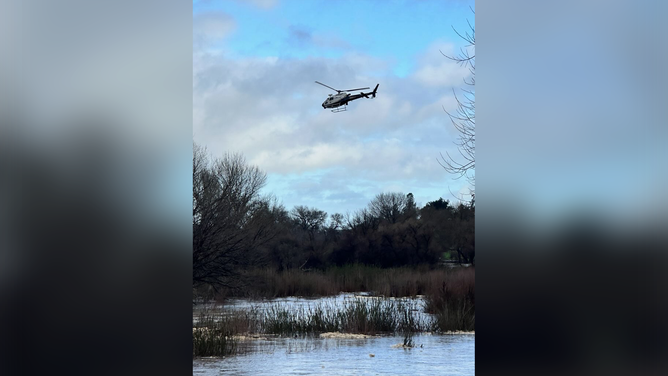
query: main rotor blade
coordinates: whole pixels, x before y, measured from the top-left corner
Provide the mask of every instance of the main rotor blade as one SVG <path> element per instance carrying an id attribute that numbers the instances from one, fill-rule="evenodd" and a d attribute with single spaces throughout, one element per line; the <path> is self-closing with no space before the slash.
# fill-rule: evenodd
<path id="1" fill-rule="evenodd" d="M 346 91 L 348 92 L 353 91 L 357 91 L 362 90 L 369 89 L 369 87 L 365 87 L 365 88 L 352 89 L 344 90 L 342 91 Z"/>
<path id="2" fill-rule="evenodd" d="M 315 82 L 321 85 L 331 89 L 337 92 L 341 92 L 341 90 L 338 90 L 331 87 L 320 82 L 316 81 Z"/>

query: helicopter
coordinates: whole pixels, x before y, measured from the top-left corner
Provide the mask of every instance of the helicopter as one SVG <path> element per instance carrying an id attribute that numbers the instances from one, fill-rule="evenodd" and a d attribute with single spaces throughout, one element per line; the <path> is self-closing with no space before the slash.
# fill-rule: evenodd
<path id="1" fill-rule="evenodd" d="M 349 102 L 363 97 L 368 98 L 370 94 L 375 99 L 376 94 L 379 84 L 377 84 L 373 91 L 369 93 L 360 92 L 360 94 L 352 94 L 349 92 L 365 90 L 370 88 L 369 87 L 363 88 L 344 90 L 338 90 L 331 87 L 315 80 L 316 83 L 326 87 L 333 90 L 337 92 L 337 94 L 329 94 L 328 98 L 322 103 L 323 109 L 328 108 L 332 108 L 331 111 L 335 113 L 338 112 L 346 111 L 346 107 Z"/>

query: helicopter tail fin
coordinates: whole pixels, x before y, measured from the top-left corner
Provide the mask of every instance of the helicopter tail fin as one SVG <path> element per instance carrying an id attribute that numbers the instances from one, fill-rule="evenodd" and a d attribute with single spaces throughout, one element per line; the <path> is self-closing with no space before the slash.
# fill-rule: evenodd
<path id="1" fill-rule="evenodd" d="M 377 97 L 376 96 L 376 93 L 379 86 L 379 84 L 377 84 L 372 93 L 371 92 L 373 98 Z"/>

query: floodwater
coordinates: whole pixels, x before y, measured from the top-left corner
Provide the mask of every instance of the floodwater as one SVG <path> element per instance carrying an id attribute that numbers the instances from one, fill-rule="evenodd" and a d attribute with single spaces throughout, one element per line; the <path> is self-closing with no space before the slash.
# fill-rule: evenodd
<path id="1" fill-rule="evenodd" d="M 475 375 L 475 336 L 471 334 L 457 334 L 453 335 L 421 335 L 413 337 L 417 347 L 406 349 L 392 346 L 403 342 L 401 336 L 377 337 L 366 339 L 276 339 L 264 341 L 257 341 L 253 344 L 254 350 L 247 353 L 226 358 L 201 358 L 193 361 L 193 375 Z"/>
<path id="2" fill-rule="evenodd" d="M 356 293 L 340 293 L 339 295 L 319 298 L 289 297 L 257 300 L 241 299 L 228 299 L 224 304 L 214 303 L 198 304 L 194 306 L 193 313 L 193 324 L 198 323 L 200 313 L 206 314 L 209 317 L 215 319 L 223 315 L 227 312 L 235 310 L 264 310 L 271 306 L 280 306 L 295 310 L 298 310 L 319 305 L 327 307 L 342 306 L 346 303 L 358 300 L 373 300 L 378 299 L 399 300 L 412 305 L 415 311 L 415 318 L 425 323 L 432 319 L 429 314 L 424 313 L 425 300 L 420 296 L 413 298 L 399 298 L 389 297 L 389 298 L 373 296 L 366 292 L 358 292 Z"/>
<path id="3" fill-rule="evenodd" d="M 403 336 L 375 336 L 364 339 L 351 339 L 308 337 L 302 338 L 269 338 L 244 341 L 240 344 L 245 349 L 241 354 L 223 358 L 198 358 L 193 361 L 193 375 L 408 375 L 475 375 L 475 334 L 418 334 L 413 337 L 415 348 L 396 347 L 403 342 Z M 225 305 L 224 309 L 244 309 L 278 303 L 295 307 L 306 306 L 320 303 L 331 304 L 341 303 L 348 299 L 370 299 L 362 294 L 341 294 L 335 297 L 308 299 L 293 297 L 260 301 L 234 300 Z M 208 306 L 207 313 L 223 308 Z M 423 303 L 421 299 L 415 299 L 418 305 Z M 194 312 L 205 307 L 199 305 Z"/>

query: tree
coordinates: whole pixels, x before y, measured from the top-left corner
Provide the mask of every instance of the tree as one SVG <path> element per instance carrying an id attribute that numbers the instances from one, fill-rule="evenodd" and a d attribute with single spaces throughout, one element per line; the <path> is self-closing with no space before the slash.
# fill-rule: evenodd
<path id="1" fill-rule="evenodd" d="M 335 231 L 341 229 L 343 226 L 344 218 L 342 214 L 338 213 L 335 213 L 331 215 L 331 216 L 329 228 Z"/>
<path id="2" fill-rule="evenodd" d="M 348 229 L 352 232 L 356 233 L 360 233 L 363 235 L 367 235 L 368 233 L 377 229 L 379 220 L 377 216 L 373 215 L 369 209 L 363 208 L 364 209 L 357 210 L 354 214 L 346 213 L 345 219 Z"/>
<path id="3" fill-rule="evenodd" d="M 379 193 L 369 204 L 369 212 L 374 216 L 382 221 L 388 222 L 392 224 L 399 222 L 402 218 L 405 212 L 408 201 L 408 197 L 403 195 L 403 193 L 392 192 L 390 193 Z"/>
<path id="4" fill-rule="evenodd" d="M 453 222 L 453 228 L 451 229 L 452 243 L 453 249 L 456 251 L 459 262 L 471 263 L 475 264 L 475 208 L 474 203 L 468 204 L 459 203 L 454 212 L 454 218 L 457 220 Z"/>
<path id="5" fill-rule="evenodd" d="M 324 228 L 327 217 L 327 213 L 315 208 L 309 208 L 306 206 L 295 206 L 290 214 L 298 228 L 305 232 L 308 236 L 308 243 L 307 245 L 308 255 L 301 268 L 309 264 L 318 266 L 322 261 L 322 256 L 319 248 L 316 244 L 316 237 L 319 231 Z"/>
<path id="6" fill-rule="evenodd" d="M 343 227 L 344 219 L 343 215 L 339 213 L 335 213 L 330 216 L 330 220 L 328 225 L 326 228 L 327 240 L 331 242 L 335 242 L 339 240 L 341 232 Z"/>
<path id="7" fill-rule="evenodd" d="M 453 125 L 459 133 L 456 143 L 461 158 L 453 158 L 450 154 L 446 152 L 446 158 L 442 153 L 439 162 L 444 169 L 449 173 L 457 175 L 457 178 L 465 177 L 471 186 L 472 197 L 474 195 L 475 179 L 475 27 L 468 22 L 469 31 L 462 35 L 462 34 L 455 30 L 458 36 L 468 43 L 466 47 L 460 50 L 460 54 L 456 56 L 443 55 L 463 66 L 468 67 L 471 74 L 471 78 L 463 80 L 469 88 L 463 90 L 463 94 L 460 96 L 453 90 L 457 104 L 457 108 L 453 114 L 444 109 L 448 115 Z"/>
<path id="8" fill-rule="evenodd" d="M 443 198 L 439 198 L 439 199 L 434 201 L 428 202 L 425 206 L 425 208 L 430 208 L 436 210 L 443 210 L 448 209 L 448 208 L 450 204 L 448 200 L 443 200 Z"/>
<path id="9" fill-rule="evenodd" d="M 324 225 L 327 217 L 327 213 L 315 208 L 311 209 L 306 206 L 295 206 L 290 213 L 296 225 L 307 233 L 311 242 L 315 241 L 315 235 Z"/>
<path id="10" fill-rule="evenodd" d="M 418 216 L 418 210 L 414 200 L 414 197 L 412 193 L 408 193 L 406 196 L 406 203 L 404 207 L 403 214 L 405 219 L 416 219 Z"/>
<path id="11" fill-rule="evenodd" d="M 242 270 L 253 262 L 258 256 L 256 249 L 277 235 L 273 213 L 277 210 L 270 198 L 261 197 L 259 193 L 266 181 L 266 175 L 255 166 L 248 165 L 240 154 L 226 154 L 220 159 L 211 159 L 203 147 L 194 144 L 193 165 L 193 286 L 209 285 L 215 289 L 222 287 L 234 288 L 240 287 Z"/>

